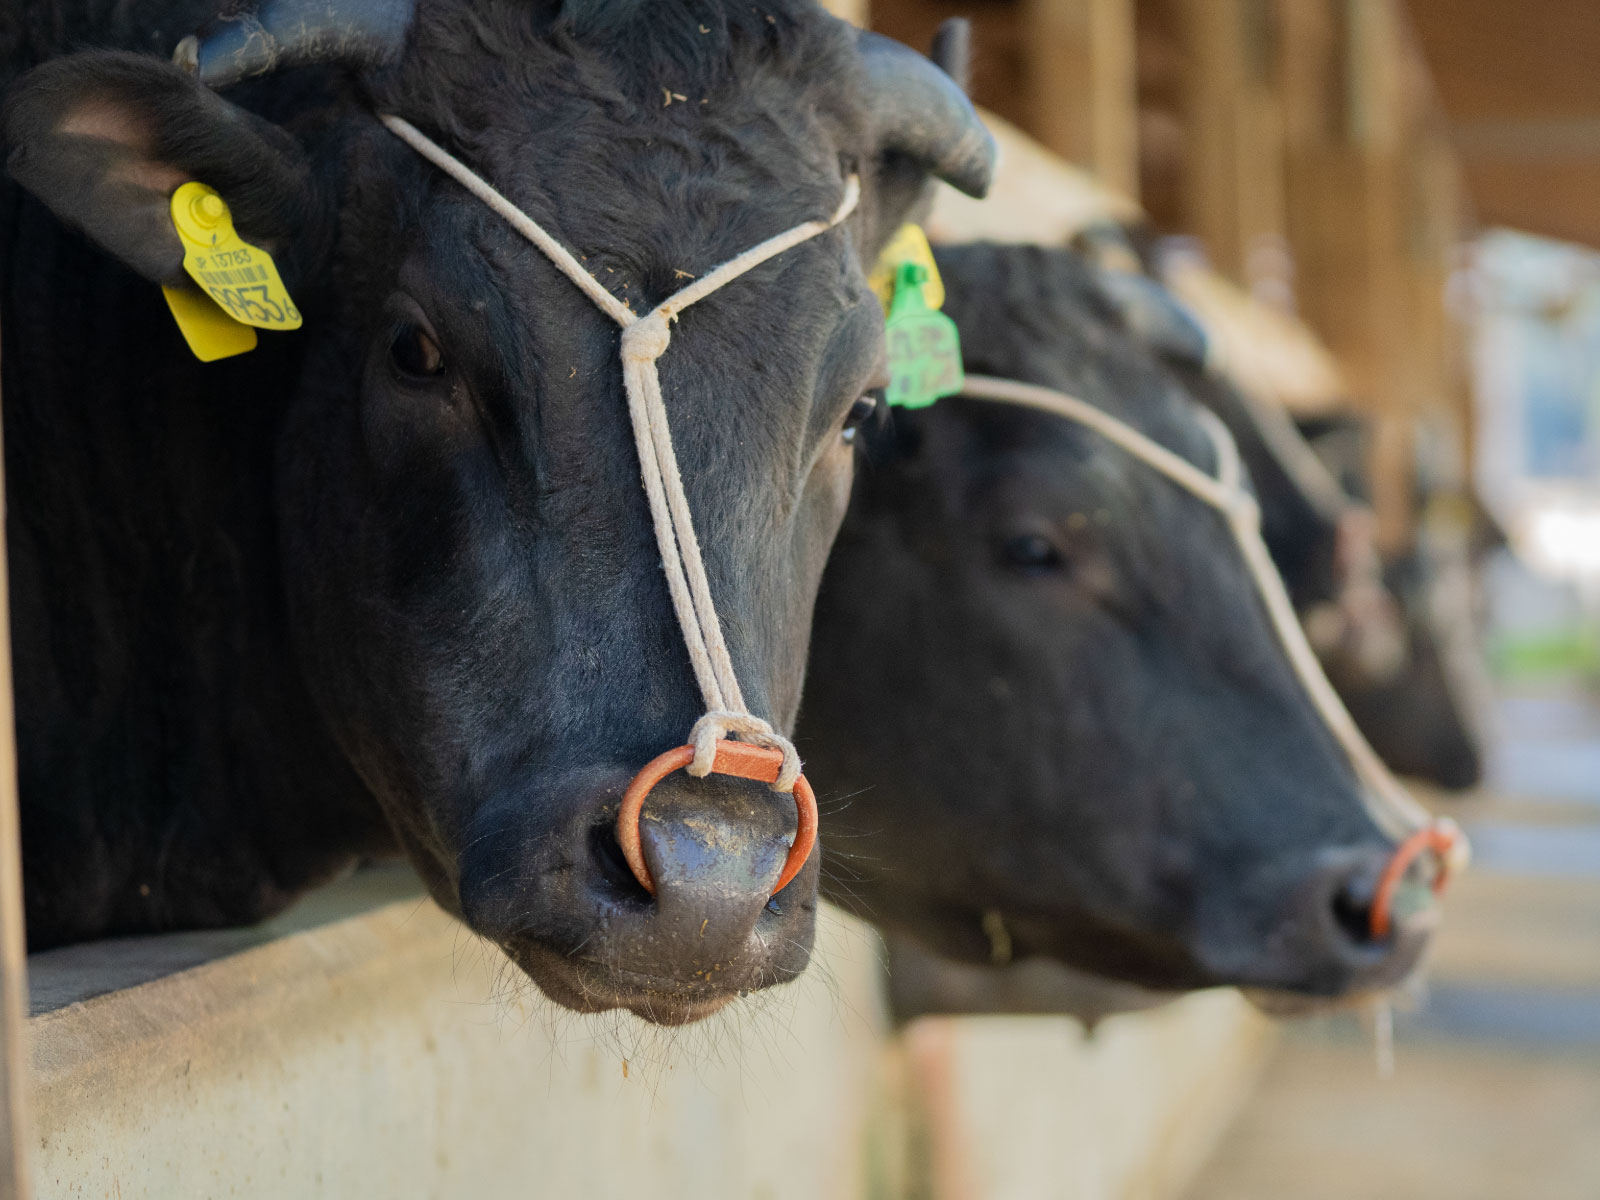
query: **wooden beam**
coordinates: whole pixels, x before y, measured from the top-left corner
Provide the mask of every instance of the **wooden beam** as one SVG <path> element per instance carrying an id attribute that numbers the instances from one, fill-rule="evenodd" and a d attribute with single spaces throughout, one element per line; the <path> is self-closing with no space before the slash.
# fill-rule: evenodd
<path id="1" fill-rule="evenodd" d="M 1047 148 L 1095 174 L 1107 186 L 1135 200 L 1138 194 L 1138 147 L 1134 0 L 1024 0 L 1020 15 L 1024 98 L 1030 116 L 1024 127 Z"/>
<path id="2" fill-rule="evenodd" d="M 836 16 L 862 27 L 868 25 L 869 13 L 869 0 L 823 0 L 823 7 Z"/>
<path id="3" fill-rule="evenodd" d="M 1314 149 L 1304 148 L 1290 156 L 1287 178 L 1291 197 L 1289 230 L 1296 268 L 1297 296 L 1301 313 L 1334 352 L 1358 405 L 1374 409 L 1398 400 L 1389 371 L 1405 337 L 1401 305 L 1402 277 L 1397 250 L 1401 232 L 1397 177 L 1398 164 L 1393 155 L 1368 156 L 1349 146 L 1327 145 Z"/>
<path id="4" fill-rule="evenodd" d="M 1600 206 L 1593 201 L 1600 187 L 1600 89 L 1596 85 L 1596 63 L 1600 61 L 1600 6 L 1589 0 L 1541 0 L 1536 4 L 1507 4 L 1499 0 L 1407 0 L 1406 6 L 1463 161 L 1467 185 L 1480 221 L 1600 246 Z"/>
<path id="5" fill-rule="evenodd" d="M 981 107 L 980 113 L 1001 148 L 995 178 L 987 199 L 977 201 L 944 184 L 939 187 L 926 224 L 930 237 L 937 241 L 954 242 L 982 240 L 1064 245 L 1090 225 L 1109 222 L 1134 223 L 1141 221 L 1140 207 L 1130 199 L 1108 188 L 1082 168 L 1061 160 L 1015 126 Z"/>
<path id="6" fill-rule="evenodd" d="M 1328 141 L 1343 132 L 1346 85 L 1338 52 L 1342 43 L 1341 14 L 1329 0 L 1276 0 L 1275 18 L 1278 35 L 1278 89 L 1282 105 L 1286 150 Z"/>
<path id="7" fill-rule="evenodd" d="M 1247 287 L 1264 282 L 1273 268 L 1269 258 L 1285 245 L 1286 221 L 1283 176 L 1283 112 L 1275 89 L 1276 29 L 1273 11 L 1267 0 L 1175 0 L 1174 9 L 1185 58 L 1181 119 L 1186 132 L 1184 217 L 1186 228 L 1203 240 L 1219 271 Z"/>
<path id="8" fill-rule="evenodd" d="M 32 1135 L 28 1097 L 29 1059 L 26 1036 L 28 1002 L 17 788 L 17 775 L 5 542 L 0 537 L 0 1200 L 27 1200 L 32 1194 L 29 1169 Z M 4 483 L 3 456 L 0 452 L 0 529 L 4 528 Z"/>
<path id="9" fill-rule="evenodd" d="M 1600 114 L 1600 89 L 1596 85 L 1596 64 L 1600 62 L 1600 7 L 1591 0 L 1540 0 L 1536 3 L 1508 3 L 1504 0 L 1407 0 L 1406 9 L 1434 78 L 1444 107 L 1454 121 L 1580 118 Z"/>
<path id="10" fill-rule="evenodd" d="M 1445 289 L 1467 222 L 1462 173 L 1428 74 L 1398 0 L 1279 0 L 1284 54 L 1285 155 L 1290 238 L 1295 258 L 1301 312 L 1335 352 L 1357 405 L 1376 419 L 1371 467 L 1380 541 L 1390 551 L 1404 547 L 1412 536 L 1416 427 L 1423 414 L 1455 421 L 1466 441 L 1462 338 L 1445 309 Z"/>
<path id="11" fill-rule="evenodd" d="M 1358 403 L 1368 409 L 1403 403 L 1393 372 L 1405 339 L 1403 244 L 1406 228 L 1396 77 L 1392 61 L 1400 49 L 1390 0 L 1284 0 L 1282 7 L 1286 69 L 1283 76 L 1287 135 L 1284 152 L 1289 237 L 1296 263 L 1297 295 L 1303 314 L 1335 353 Z"/>
<path id="12" fill-rule="evenodd" d="M 1504 226 L 1548 237 L 1583 243 L 1600 249 L 1600 154 L 1590 161 L 1523 161 L 1479 155 L 1467 155 L 1463 166 L 1479 224 Z"/>

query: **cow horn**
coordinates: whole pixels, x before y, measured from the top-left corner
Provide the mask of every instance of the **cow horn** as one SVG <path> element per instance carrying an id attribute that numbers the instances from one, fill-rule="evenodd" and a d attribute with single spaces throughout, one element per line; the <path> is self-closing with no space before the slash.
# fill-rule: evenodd
<path id="1" fill-rule="evenodd" d="M 969 20 L 957 17 L 945 20 L 936 29 L 930 49 L 929 58 L 969 96 L 971 92 L 971 26 Z"/>
<path id="2" fill-rule="evenodd" d="M 878 120 L 881 147 L 904 154 L 924 164 L 932 174 L 971 196 L 983 197 L 992 181 L 997 152 L 995 140 L 982 123 L 960 85 L 933 62 L 900 43 L 869 31 L 858 33 L 858 45 L 867 70 L 873 110 Z M 959 60 L 965 58 L 965 33 L 941 30 L 940 55 L 959 71 Z"/>
<path id="3" fill-rule="evenodd" d="M 264 0 L 255 11 L 216 19 L 200 34 L 183 39 L 173 54 L 173 62 L 197 75 L 201 82 L 215 90 L 281 69 L 316 63 L 340 63 L 360 68 L 384 65 L 398 56 L 415 10 L 415 0 Z"/>

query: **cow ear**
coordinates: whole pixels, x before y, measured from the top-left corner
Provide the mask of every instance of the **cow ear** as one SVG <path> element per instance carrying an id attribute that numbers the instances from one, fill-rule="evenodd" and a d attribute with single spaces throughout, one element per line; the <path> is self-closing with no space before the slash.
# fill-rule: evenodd
<path id="1" fill-rule="evenodd" d="M 195 179 L 216 189 L 229 205 L 241 237 L 271 250 L 305 224 L 311 205 L 310 173 L 303 152 L 284 131 L 215 95 L 188 72 L 154 57 L 118 52 L 85 52 L 53 60 L 22 76 L 10 90 L 0 114 L 0 134 L 10 175 L 56 214 L 149 280 L 172 282 L 182 274 L 183 249 L 170 217 L 170 196 L 182 184 Z"/>

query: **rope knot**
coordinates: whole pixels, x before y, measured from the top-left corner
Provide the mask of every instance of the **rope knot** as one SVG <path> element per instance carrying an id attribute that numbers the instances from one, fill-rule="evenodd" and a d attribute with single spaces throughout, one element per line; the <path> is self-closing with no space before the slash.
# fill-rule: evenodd
<path id="1" fill-rule="evenodd" d="M 658 309 L 646 315 L 625 328 L 621 337 L 621 356 L 625 362 L 653 363 L 665 352 L 670 343 L 670 330 L 667 319 Z"/>
<path id="2" fill-rule="evenodd" d="M 703 778 L 710 774 L 715 758 L 717 741 L 724 739 L 731 733 L 740 735 L 740 740 L 778 750 L 784 755 L 778 776 L 771 786 L 773 790 L 782 793 L 792 793 L 803 768 L 797 751 L 788 738 L 776 733 L 768 722 L 749 713 L 715 710 L 706 712 L 695 724 L 690 732 L 690 741 L 694 748 L 694 757 L 684 771 L 693 777 Z"/>

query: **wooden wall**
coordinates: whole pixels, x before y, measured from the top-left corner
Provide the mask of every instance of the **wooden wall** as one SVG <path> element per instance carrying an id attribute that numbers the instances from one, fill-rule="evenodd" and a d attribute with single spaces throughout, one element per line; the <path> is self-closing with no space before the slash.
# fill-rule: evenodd
<path id="1" fill-rule="evenodd" d="M 976 33 L 974 99 L 1142 206 L 1157 232 L 1195 236 L 1216 269 L 1263 304 L 1301 317 L 1329 348 L 1346 383 L 1349 406 L 1372 417 L 1376 429 L 1374 471 L 1382 540 L 1394 549 L 1409 539 L 1414 431 L 1424 418 L 1456 425 L 1465 443 L 1470 435 L 1462 339 L 1445 306 L 1445 287 L 1471 221 L 1461 162 L 1406 5 L 1399 0 L 871 0 L 872 26 L 921 48 L 946 16 L 968 15 Z"/>
<path id="2" fill-rule="evenodd" d="M 1504 0 L 1406 0 L 1405 9 L 1427 60 L 1443 109 L 1450 119 L 1455 147 L 1482 220 L 1600 247 L 1600 65 L 1600 5 L 1591 0 L 1538 0 L 1534 3 L 1509 3 Z"/>

